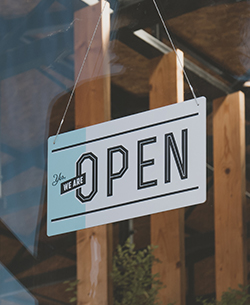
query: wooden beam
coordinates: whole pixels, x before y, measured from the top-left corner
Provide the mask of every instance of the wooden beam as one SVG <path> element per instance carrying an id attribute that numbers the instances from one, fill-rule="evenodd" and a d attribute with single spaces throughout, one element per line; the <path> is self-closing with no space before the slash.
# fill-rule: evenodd
<path id="1" fill-rule="evenodd" d="M 162 213 L 151 215 L 151 244 L 159 246 L 155 253 L 156 256 L 163 262 L 154 266 L 152 272 L 160 274 L 160 279 L 166 287 L 160 291 L 159 295 L 163 304 L 166 304 L 176 302 L 176 305 L 181 305 L 185 304 L 185 265 L 184 242 L 184 209 L 179 209 L 177 210 L 169 211 Z M 184 88 L 183 73 L 175 53 L 173 52 L 166 55 L 164 55 L 153 72 L 150 79 L 150 109 L 168 105 L 184 101 Z M 178 50 L 178 55 L 183 64 L 183 53 Z"/>
<path id="2" fill-rule="evenodd" d="M 110 74 L 108 50 L 109 45 L 110 25 L 109 4 L 107 1 L 105 10 L 102 14 L 103 6 L 106 2 L 103 0 L 101 2 L 93 6 L 88 7 L 78 11 L 75 14 L 75 78 L 77 77 L 92 37 L 94 31 L 101 13 L 102 17 L 85 64 L 80 77 L 78 86 L 75 93 L 76 105 L 76 115 L 75 120 L 76 128 L 80 128 L 100 123 L 104 121 L 110 120 Z"/>
<path id="3" fill-rule="evenodd" d="M 246 285 L 247 281 L 246 240 L 246 234 L 244 218 L 246 201 L 245 194 L 246 185 L 245 176 L 245 107 L 244 94 L 241 92 L 237 92 L 230 95 L 215 100 L 213 104 L 214 150 L 214 202 L 215 224 L 215 242 L 216 274 L 216 291 L 217 299 L 221 298 L 222 293 L 230 287 L 234 289 L 238 289 L 238 284 Z"/>
<path id="4" fill-rule="evenodd" d="M 75 123 L 76 129 L 106 121 L 110 119 L 110 77 L 108 51 L 109 44 L 110 24 L 109 5 L 108 1 L 103 12 L 105 2 L 102 0 L 97 4 L 83 9 L 75 13 L 75 67 L 76 79 L 78 74 L 97 23 L 102 12 L 102 17 L 86 62 L 81 75 L 80 83 L 75 92 Z M 108 277 L 111 260 L 111 254 L 107 252 L 112 250 L 112 225 L 104 225 L 98 227 L 82 230 L 77 232 L 77 278 L 79 281 L 77 294 L 78 304 L 99 305 L 103 305 L 112 304 L 108 300 L 110 294 L 108 282 Z"/>

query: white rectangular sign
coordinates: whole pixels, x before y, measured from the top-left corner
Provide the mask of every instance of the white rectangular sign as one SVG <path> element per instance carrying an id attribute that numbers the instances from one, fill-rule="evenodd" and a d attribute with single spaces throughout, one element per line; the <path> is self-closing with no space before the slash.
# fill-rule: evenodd
<path id="1" fill-rule="evenodd" d="M 206 98 L 202 97 L 198 99 L 199 106 L 192 100 L 152 110 L 59 135 L 54 145 L 55 136 L 48 139 L 48 205 L 47 232 L 49 236 L 155 213 L 201 203 L 206 200 Z"/>

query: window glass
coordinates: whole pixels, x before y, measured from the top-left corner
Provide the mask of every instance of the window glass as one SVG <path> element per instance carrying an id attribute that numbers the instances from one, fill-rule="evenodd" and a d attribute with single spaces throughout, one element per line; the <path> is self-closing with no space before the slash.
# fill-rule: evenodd
<path id="1" fill-rule="evenodd" d="M 242 90 L 245 99 L 244 146 L 246 184 L 242 192 L 246 205 L 245 219 L 239 226 L 246 227 L 249 221 L 250 163 L 250 140 L 249 77 L 250 65 L 249 52 L 250 44 L 249 1 L 207 1 L 160 0 L 156 2 L 149 0 L 109 0 L 110 31 L 106 29 L 103 13 L 93 8 L 99 5 L 97 0 L 17 0 L 2 0 L 0 4 L 0 298 L 0 304 L 67 304 L 74 298 L 79 278 L 77 271 L 80 261 L 77 245 L 80 238 L 75 231 L 51 237 L 47 237 L 47 140 L 51 136 L 87 126 L 92 112 L 106 112 L 101 109 L 81 108 L 80 96 L 87 101 L 90 96 L 84 93 L 88 87 L 94 91 L 105 85 L 104 93 L 110 100 L 110 110 L 105 119 L 116 119 L 150 109 L 150 78 L 165 54 L 173 52 L 170 36 L 175 48 L 184 52 L 184 67 L 185 71 L 183 96 L 185 100 L 193 99 L 192 87 L 197 97 L 204 95 L 207 99 L 207 201 L 203 204 L 185 208 L 183 223 L 184 269 L 185 287 L 182 298 L 190 305 L 200 296 L 211 298 L 216 296 L 215 271 L 213 135 L 213 100 Z M 152 243 L 150 215 L 123 221 L 112 224 L 111 240 L 108 244 L 107 283 L 109 291 L 107 302 L 111 303 L 116 294 L 112 292 L 112 282 L 109 275 L 112 270 L 111 262 L 118 244 L 123 245 L 130 235 L 137 251 L 144 249 Z M 85 278 L 96 288 L 101 283 L 94 282 L 92 273 Z M 78 302 L 86 302 L 78 292 Z M 102 39 L 108 34 L 108 47 Z M 92 246 L 99 248 L 93 236 Z M 101 253 L 98 262 L 103 263 L 104 258 Z M 246 248 L 248 240 L 247 236 L 244 240 Z M 86 257 L 87 265 L 92 263 Z M 165 86 L 164 79 L 160 87 Z"/>

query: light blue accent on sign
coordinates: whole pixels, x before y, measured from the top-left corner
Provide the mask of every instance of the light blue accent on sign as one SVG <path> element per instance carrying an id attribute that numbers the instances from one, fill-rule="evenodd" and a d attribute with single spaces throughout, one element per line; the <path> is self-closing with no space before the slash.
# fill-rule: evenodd
<path id="1" fill-rule="evenodd" d="M 86 141 L 86 128 L 59 135 L 56 140 L 55 144 L 53 143 L 55 138 L 54 136 L 48 139 L 48 206 L 47 229 L 47 233 L 49 236 L 73 231 L 83 229 L 85 228 L 85 217 L 84 215 L 74 218 L 70 218 L 56 222 L 56 219 L 71 215 L 83 213 L 85 212 L 85 204 L 81 204 L 75 197 L 76 190 L 73 190 L 63 195 L 60 195 L 60 191 L 61 183 L 76 177 L 76 166 L 75 164 L 82 154 L 86 152 L 86 145 L 82 145 L 77 147 L 71 148 L 65 150 L 53 151 L 64 147 L 73 145 L 77 143 Z"/>

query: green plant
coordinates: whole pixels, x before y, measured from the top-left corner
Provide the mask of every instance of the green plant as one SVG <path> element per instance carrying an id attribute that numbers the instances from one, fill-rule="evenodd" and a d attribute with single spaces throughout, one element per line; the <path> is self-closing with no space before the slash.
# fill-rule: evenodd
<path id="1" fill-rule="evenodd" d="M 155 247 L 153 246 L 149 246 L 145 249 L 138 251 L 134 250 L 135 245 L 131 243 L 129 238 L 124 245 L 125 246 L 118 245 L 116 252 L 113 258 L 113 270 L 111 275 L 113 280 L 114 300 L 114 305 L 153 305 L 160 304 L 157 295 L 159 291 L 163 286 L 159 278 L 159 274 L 152 274 L 151 270 L 154 263 L 158 263 L 160 262 L 153 254 Z"/>
<path id="2" fill-rule="evenodd" d="M 70 297 L 69 302 L 72 303 L 76 301 L 77 301 L 77 285 L 79 281 L 80 280 L 77 280 L 72 282 L 70 281 L 64 281 L 63 284 L 65 284 L 69 287 L 64 291 L 69 292 L 67 291 L 72 291 L 73 295 L 73 296 Z"/>
<path id="3" fill-rule="evenodd" d="M 201 302 L 202 305 L 245 305 L 250 304 L 250 295 L 248 292 L 249 286 L 244 287 L 241 285 L 239 285 L 239 289 L 233 289 L 229 288 L 226 292 L 223 293 L 220 301 L 214 300 L 210 301 L 202 299 L 200 298 L 196 300 L 199 302 Z"/>

